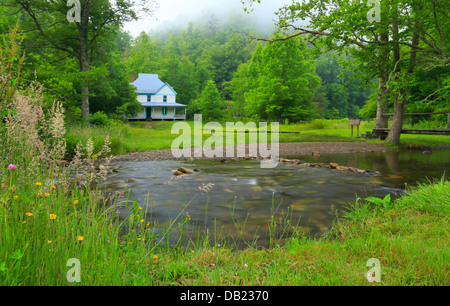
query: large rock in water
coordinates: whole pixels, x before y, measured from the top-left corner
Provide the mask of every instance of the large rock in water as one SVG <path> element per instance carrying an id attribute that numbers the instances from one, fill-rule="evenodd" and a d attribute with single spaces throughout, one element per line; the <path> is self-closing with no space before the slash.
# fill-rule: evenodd
<path id="1" fill-rule="evenodd" d="M 191 174 L 195 172 L 194 171 L 183 167 L 179 167 L 178 170 L 179 172 L 187 174 Z"/>
<path id="2" fill-rule="evenodd" d="M 329 166 L 330 168 L 335 169 L 339 166 L 337 163 L 330 163 Z"/>
<path id="3" fill-rule="evenodd" d="M 348 170 L 348 167 L 344 166 L 337 166 L 336 169 L 341 171 L 345 171 Z"/>

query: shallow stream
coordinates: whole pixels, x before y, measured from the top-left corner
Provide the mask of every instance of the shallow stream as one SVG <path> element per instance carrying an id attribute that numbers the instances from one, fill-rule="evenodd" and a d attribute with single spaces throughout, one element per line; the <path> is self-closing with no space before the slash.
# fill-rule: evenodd
<path id="1" fill-rule="evenodd" d="M 342 215 L 348 204 L 359 198 L 374 196 L 384 197 L 388 193 L 395 197 L 403 193 L 406 185 L 414 186 L 419 182 L 449 177 L 450 163 L 450 150 L 437 150 L 430 154 L 424 154 L 420 151 L 397 150 L 382 153 L 324 154 L 320 157 L 304 156 L 287 157 L 301 160 L 311 163 L 336 163 L 340 165 L 369 170 L 369 174 L 359 174 L 348 171 L 342 171 L 291 164 L 279 164 L 275 169 L 261 169 L 259 160 L 243 160 L 222 162 L 218 159 L 209 160 L 122 162 L 115 164 L 120 172 L 111 174 L 103 186 L 106 192 L 122 191 L 127 193 L 121 200 L 124 207 L 125 199 L 129 201 L 139 200 L 140 206 L 149 213 L 146 222 L 165 224 L 179 215 L 181 221 L 189 214 L 191 223 L 203 230 L 207 226 L 212 233 L 217 228 L 234 239 L 241 238 L 251 241 L 258 237 L 258 244 L 266 245 L 268 241 L 268 226 L 273 215 L 276 222 L 288 215 L 291 223 L 297 224 L 314 235 L 323 233 L 331 227 L 337 215 Z M 176 178 L 173 173 L 180 166 L 199 171 Z M 199 187 L 208 184 L 215 184 L 207 193 L 200 191 Z M 124 217 L 129 211 L 123 207 L 118 212 Z"/>

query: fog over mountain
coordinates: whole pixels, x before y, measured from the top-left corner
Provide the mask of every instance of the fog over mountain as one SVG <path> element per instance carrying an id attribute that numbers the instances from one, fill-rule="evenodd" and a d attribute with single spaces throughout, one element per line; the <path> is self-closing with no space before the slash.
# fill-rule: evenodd
<path id="1" fill-rule="evenodd" d="M 207 24 L 211 18 L 216 18 L 219 25 L 227 21 L 231 16 L 244 18 L 248 19 L 250 24 L 259 32 L 268 32 L 273 27 L 274 22 L 277 18 L 275 13 L 281 7 L 292 2 L 291 0 L 264 0 L 260 3 L 255 3 L 252 7 L 253 11 L 249 13 L 244 12 L 244 6 L 240 0 L 215 0 L 211 1 L 203 0 L 157 0 L 159 7 L 152 16 L 145 17 L 138 21 L 127 23 L 123 29 L 135 37 L 143 31 L 148 32 L 165 32 L 176 31 L 187 27 L 190 22 Z"/>

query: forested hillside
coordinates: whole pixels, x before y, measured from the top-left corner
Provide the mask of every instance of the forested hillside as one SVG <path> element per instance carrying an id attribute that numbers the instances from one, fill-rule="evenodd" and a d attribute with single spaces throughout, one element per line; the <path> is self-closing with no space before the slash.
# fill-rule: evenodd
<path id="1" fill-rule="evenodd" d="M 21 51 L 25 55 L 20 82 L 24 85 L 36 80 L 44 86 L 48 105 L 54 100 L 61 100 L 66 110 L 66 115 L 71 123 L 85 121 L 100 122 L 107 117 L 119 120 L 140 110 L 133 87 L 129 85 L 131 74 L 147 73 L 158 74 L 160 79 L 170 84 L 177 92 L 177 102 L 188 105 L 188 119 L 198 112 L 203 113 L 205 119 L 224 120 L 276 120 L 286 122 L 307 121 L 316 118 L 334 119 L 362 117 L 369 120 L 376 116 L 378 81 L 360 59 L 353 59 L 344 53 L 332 51 L 326 43 L 309 43 L 306 37 L 300 36 L 293 39 L 269 42 L 279 35 L 271 21 L 267 20 L 265 27 L 261 27 L 261 21 L 240 11 L 235 11 L 225 18 L 218 18 L 212 13 L 198 17 L 183 28 L 162 28 L 156 31 L 146 31 L 135 37 L 121 30 L 125 21 L 135 19 L 134 12 L 124 5 L 122 13 L 115 11 L 108 12 L 108 1 L 98 1 L 104 4 L 103 11 L 97 7 L 94 13 L 98 24 L 88 25 L 86 32 L 86 56 L 80 56 L 79 25 L 65 21 L 67 8 L 39 1 L 30 9 L 23 2 L 10 0 L 6 6 L 0 6 L 0 33 L 4 35 L 13 27 L 17 26 L 22 40 Z M 417 72 L 415 78 L 416 82 L 411 93 L 411 100 L 421 101 L 442 84 L 447 68 L 431 67 Z M 424 112 L 444 109 L 448 101 L 440 99 L 434 103 L 410 103 L 407 110 Z M 432 119 L 444 122 L 446 114 Z M 436 73 L 436 69 L 441 69 L 442 74 Z"/>

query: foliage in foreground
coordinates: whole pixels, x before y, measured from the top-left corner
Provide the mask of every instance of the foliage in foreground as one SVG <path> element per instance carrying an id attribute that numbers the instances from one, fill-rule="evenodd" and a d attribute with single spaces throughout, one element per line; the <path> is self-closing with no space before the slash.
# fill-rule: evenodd
<path id="1" fill-rule="evenodd" d="M 0 238 L 0 285 L 67 285 L 67 275 L 72 276 L 68 259 L 75 258 L 81 262 L 81 282 L 71 284 L 92 285 L 337 285 L 449 285 L 449 250 L 450 182 L 442 180 L 433 184 L 421 185 L 393 203 L 389 198 L 360 200 L 351 205 L 344 219 L 338 220 L 333 228 L 321 239 L 308 238 L 299 233 L 288 239 L 286 245 L 276 244 L 267 250 L 250 245 L 246 250 L 236 251 L 217 237 L 213 243 L 198 238 L 188 239 L 188 244 L 168 245 L 167 238 L 176 231 L 188 233 L 190 218 L 182 212 L 160 234 L 155 232 L 153 223 L 149 223 L 138 202 L 131 203 L 130 215 L 125 219 L 116 219 L 114 212 L 115 206 L 104 209 L 105 198 L 90 190 L 73 188 L 69 193 L 62 192 L 61 188 L 33 182 L 13 189 L 16 169 L 11 169 L 8 183 L 2 185 L 0 196 L 1 209 Z M 370 258 L 377 258 L 381 264 L 381 283 L 369 283 L 364 275 L 370 268 L 366 264 Z"/>

